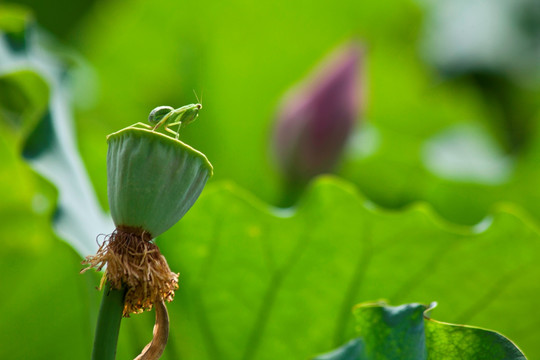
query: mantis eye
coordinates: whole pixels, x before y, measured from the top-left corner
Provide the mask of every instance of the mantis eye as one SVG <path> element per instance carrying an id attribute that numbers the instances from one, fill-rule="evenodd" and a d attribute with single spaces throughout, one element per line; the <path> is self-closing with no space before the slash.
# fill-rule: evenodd
<path id="1" fill-rule="evenodd" d="M 155 108 L 151 111 L 149 115 L 148 120 L 150 123 L 158 123 L 161 119 L 175 109 L 169 106 L 160 106 Z"/>

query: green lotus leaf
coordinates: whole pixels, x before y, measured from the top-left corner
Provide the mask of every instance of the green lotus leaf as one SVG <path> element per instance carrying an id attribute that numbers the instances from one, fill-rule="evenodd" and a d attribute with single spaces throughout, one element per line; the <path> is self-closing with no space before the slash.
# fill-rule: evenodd
<path id="1" fill-rule="evenodd" d="M 484 360 L 522 360 L 527 359 L 518 347 L 499 333 L 481 328 L 462 325 L 457 325 L 435 321 L 427 315 L 435 305 L 409 304 L 398 306 L 387 306 L 384 302 L 359 304 L 354 311 L 360 336 L 331 352 L 317 357 L 313 360 L 391 360 L 395 359 L 406 360 L 441 359 Z"/>

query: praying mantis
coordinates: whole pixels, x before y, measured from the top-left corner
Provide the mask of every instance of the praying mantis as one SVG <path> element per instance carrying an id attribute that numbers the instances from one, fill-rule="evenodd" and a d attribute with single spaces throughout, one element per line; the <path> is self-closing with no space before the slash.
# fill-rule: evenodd
<path id="1" fill-rule="evenodd" d="M 166 131 L 174 135 L 176 140 L 179 138 L 179 132 L 182 126 L 185 126 L 191 123 L 198 117 L 198 113 L 202 106 L 200 103 L 196 103 L 183 106 L 177 109 L 175 109 L 169 106 L 160 106 L 152 110 L 149 115 L 148 120 L 150 124 L 155 124 L 152 126 L 140 122 L 134 125 L 139 125 L 151 130 L 155 131 L 161 127 Z M 176 131 L 169 128 L 178 124 L 178 130 Z"/>

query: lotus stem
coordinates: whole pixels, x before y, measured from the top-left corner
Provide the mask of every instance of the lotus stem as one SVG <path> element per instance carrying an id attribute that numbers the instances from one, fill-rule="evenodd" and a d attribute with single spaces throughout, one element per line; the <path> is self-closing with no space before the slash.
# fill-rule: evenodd
<path id="1" fill-rule="evenodd" d="M 107 281 L 103 295 L 99 313 L 92 355 L 92 360 L 115 360 L 117 344 L 124 306 L 125 289 L 112 289 Z"/>

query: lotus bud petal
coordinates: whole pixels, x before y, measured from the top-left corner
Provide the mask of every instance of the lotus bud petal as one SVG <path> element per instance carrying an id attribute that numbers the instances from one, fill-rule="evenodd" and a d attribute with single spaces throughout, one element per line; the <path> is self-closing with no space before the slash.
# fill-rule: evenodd
<path id="1" fill-rule="evenodd" d="M 310 76 L 286 96 L 279 110 L 272 143 L 277 162 L 288 181 L 295 183 L 302 183 L 319 174 L 332 171 L 339 160 L 356 120 L 359 116 L 360 104 L 360 92 L 359 67 L 362 57 L 362 51 L 359 45 L 355 43 L 350 43 L 339 50 Z"/>

